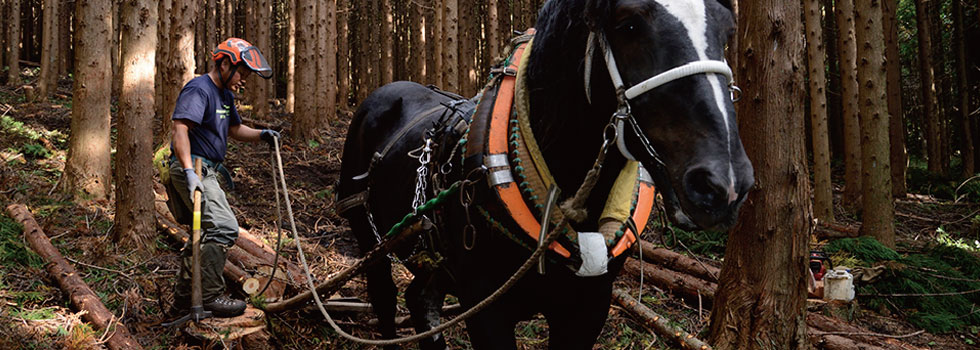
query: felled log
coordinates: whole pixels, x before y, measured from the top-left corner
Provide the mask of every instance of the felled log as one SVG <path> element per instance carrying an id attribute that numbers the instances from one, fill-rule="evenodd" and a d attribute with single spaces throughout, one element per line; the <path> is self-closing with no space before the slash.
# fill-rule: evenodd
<path id="1" fill-rule="evenodd" d="M 809 335 L 810 342 L 816 349 L 835 350 L 884 350 L 884 348 L 873 345 L 860 342 L 838 335 L 815 335 L 811 331 Z"/>
<path id="2" fill-rule="evenodd" d="M 21 204 L 11 204 L 6 208 L 9 215 L 19 222 L 23 227 L 24 234 L 30 247 L 47 262 L 46 269 L 51 276 L 55 279 L 61 289 L 68 294 L 72 304 L 76 310 L 83 310 L 87 312 L 82 317 L 100 329 L 107 329 L 111 334 L 106 343 L 110 349 L 141 349 L 140 345 L 131 335 L 125 325 L 121 323 L 103 304 L 98 297 L 86 284 L 70 264 L 50 242 L 27 208 Z"/>
<path id="3" fill-rule="evenodd" d="M 271 247 L 263 242 L 248 231 L 240 228 L 239 231 L 239 236 L 236 241 L 236 245 L 250 254 L 260 259 L 270 266 L 275 259 L 275 250 Z M 305 288 L 306 284 L 304 274 L 299 266 L 280 255 L 277 263 L 280 267 L 276 270 L 284 269 L 286 273 L 286 280 L 293 288 Z M 284 232 L 284 236 L 288 233 Z"/>
<path id="4" fill-rule="evenodd" d="M 453 304 L 442 307 L 441 316 L 445 317 L 450 316 L 454 316 L 459 314 L 464 311 L 460 304 Z M 411 321 L 411 316 L 397 316 L 395 319 L 395 328 L 415 328 Z M 379 320 L 376 318 L 371 318 L 366 324 L 373 327 L 379 325 Z"/>
<path id="5" fill-rule="evenodd" d="M 684 349 L 696 349 L 703 350 L 712 349 L 709 345 L 695 337 L 694 335 L 674 327 L 669 324 L 668 320 L 662 317 L 649 308 L 643 305 L 633 298 L 625 291 L 621 289 L 613 289 L 613 299 L 620 305 L 641 320 L 643 324 L 663 337 L 674 340 Z"/>
<path id="6" fill-rule="evenodd" d="M 638 261 L 634 259 L 627 259 L 624 270 L 634 276 L 638 277 L 641 273 L 641 263 L 642 265 L 642 274 L 647 281 L 659 287 L 684 298 L 695 305 L 699 304 L 699 295 L 701 305 L 705 308 L 710 308 L 713 301 L 714 294 L 717 287 L 715 283 L 708 282 L 686 274 L 681 273 L 648 263 Z"/>
<path id="7" fill-rule="evenodd" d="M 239 285 L 243 285 L 252 276 L 238 266 L 243 266 L 247 268 L 253 269 L 265 264 L 259 259 L 249 254 L 237 246 L 234 246 L 227 251 L 227 258 L 223 272 L 225 278 Z M 169 216 L 160 214 L 158 207 L 158 212 L 156 216 L 157 227 L 162 230 L 168 233 L 172 238 L 181 242 L 187 242 L 189 236 L 186 231 L 173 221 Z M 283 296 L 285 292 L 286 286 L 285 282 L 280 279 L 274 279 L 272 283 L 263 294 L 266 300 L 280 300 Z M 264 286 L 269 277 L 267 276 L 260 276 L 258 278 L 261 286 Z M 268 262 L 267 266 L 272 264 Z"/>
<path id="8" fill-rule="evenodd" d="M 366 268 L 388 254 L 393 251 L 405 241 L 408 237 L 412 237 L 422 229 L 422 222 L 418 221 L 397 233 L 393 236 L 385 239 L 382 243 L 370 251 L 359 261 L 353 265 L 335 274 L 329 279 L 314 287 L 318 295 L 330 295 L 339 289 L 346 283 L 355 276 L 364 272 Z M 308 289 L 303 292 L 289 299 L 279 302 L 267 304 L 264 310 L 269 313 L 275 313 L 298 308 L 313 299 L 313 293 Z"/>
<path id="9" fill-rule="evenodd" d="M 811 338 L 821 332 L 826 333 L 836 333 L 833 335 L 840 335 L 858 342 L 865 343 L 885 349 L 894 350 L 898 350 L 921 349 L 896 339 L 874 335 L 875 333 L 861 327 L 855 326 L 834 318 L 812 312 L 808 312 L 806 318 L 806 322 L 810 329 Z"/>
<path id="10" fill-rule="evenodd" d="M 654 246 L 653 244 L 640 239 L 639 244 L 634 245 L 633 250 L 635 254 L 641 254 L 644 261 L 652 263 L 711 282 L 717 282 L 720 273 L 720 269 L 716 267 L 702 263 L 697 260 L 664 248 Z"/>

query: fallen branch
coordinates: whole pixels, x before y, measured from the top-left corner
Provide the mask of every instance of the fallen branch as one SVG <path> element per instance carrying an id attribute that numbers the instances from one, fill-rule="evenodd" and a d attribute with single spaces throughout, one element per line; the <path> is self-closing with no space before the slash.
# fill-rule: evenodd
<path id="1" fill-rule="evenodd" d="M 664 248 L 656 247 L 653 244 L 640 239 L 639 244 L 634 245 L 633 250 L 635 254 L 641 254 L 644 261 L 652 263 L 711 282 L 716 282 L 720 272 L 720 269 L 697 260 Z"/>
<path id="2" fill-rule="evenodd" d="M 885 348 L 856 341 L 852 339 L 837 335 L 815 335 L 811 333 L 809 337 L 810 338 L 810 342 L 816 349 L 837 350 L 885 350 Z"/>
<path id="3" fill-rule="evenodd" d="M 640 276 L 642 267 L 642 273 L 647 281 L 661 288 L 684 298 L 697 305 L 699 297 L 699 295 L 705 307 L 710 308 L 713 301 L 714 293 L 717 287 L 715 283 L 708 282 L 689 275 L 671 270 L 655 265 L 638 261 L 634 259 L 627 259 L 624 268 L 625 271 L 635 276 Z"/>
<path id="4" fill-rule="evenodd" d="M 50 242 L 27 208 L 21 204 L 12 204 L 6 207 L 8 213 L 23 226 L 24 235 L 30 247 L 47 262 L 46 269 L 55 280 L 63 291 L 67 293 L 72 304 L 77 310 L 86 312 L 83 318 L 97 327 L 111 333 L 106 342 L 107 346 L 111 349 L 141 349 L 139 343 L 133 338 L 124 324 L 115 321 L 115 315 L 105 307 L 98 297 L 81 278 L 77 272 L 70 264 Z"/>
<path id="5" fill-rule="evenodd" d="M 646 306 L 641 304 L 622 289 L 613 289 L 613 299 L 624 308 L 641 320 L 643 324 L 665 338 L 674 339 L 683 349 L 695 349 L 704 350 L 711 349 L 711 347 L 691 334 L 670 325 L 667 319 L 662 317 Z"/>

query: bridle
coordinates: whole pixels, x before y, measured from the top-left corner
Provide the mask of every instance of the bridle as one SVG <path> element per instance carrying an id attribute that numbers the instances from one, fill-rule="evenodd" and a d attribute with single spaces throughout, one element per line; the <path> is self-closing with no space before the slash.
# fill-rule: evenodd
<path id="1" fill-rule="evenodd" d="M 740 99 L 741 91 L 734 83 L 732 72 L 726 61 L 710 60 L 703 60 L 693 61 L 658 74 L 632 87 L 626 88 L 621 76 L 612 51 L 604 33 L 592 31 L 589 36 L 586 48 L 584 81 L 586 98 L 591 104 L 591 90 L 590 83 L 592 63 L 595 47 L 597 42 L 602 51 L 611 80 L 615 89 L 618 102 L 618 108 L 613 114 L 607 129 L 611 126 L 614 131 L 617 147 L 628 160 L 638 160 L 627 149 L 624 141 L 625 127 L 627 123 L 635 134 L 650 157 L 661 166 L 665 166 L 663 161 L 633 116 L 630 108 L 629 101 L 666 83 L 685 77 L 698 74 L 719 74 L 727 78 L 727 84 L 733 101 Z"/>

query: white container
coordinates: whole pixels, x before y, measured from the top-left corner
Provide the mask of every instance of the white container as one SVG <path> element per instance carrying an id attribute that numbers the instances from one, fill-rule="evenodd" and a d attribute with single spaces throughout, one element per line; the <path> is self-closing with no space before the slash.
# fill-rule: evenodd
<path id="1" fill-rule="evenodd" d="M 855 295 L 855 291 L 853 283 L 853 277 L 850 273 L 850 269 L 843 266 L 838 266 L 833 270 L 828 272 L 824 277 L 825 288 L 824 291 L 824 300 L 835 300 L 850 301 L 854 299 Z"/>

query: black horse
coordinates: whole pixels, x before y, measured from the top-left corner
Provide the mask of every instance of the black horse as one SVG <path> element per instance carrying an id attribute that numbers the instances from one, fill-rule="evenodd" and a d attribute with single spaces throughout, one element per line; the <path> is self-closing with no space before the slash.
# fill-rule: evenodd
<path id="1" fill-rule="evenodd" d="M 593 167 L 597 154 L 612 132 L 610 116 L 618 112 L 617 138 L 605 159 L 591 195 L 584 205 L 588 217 L 573 225 L 578 231 L 596 231 L 606 197 L 629 156 L 650 170 L 672 221 L 683 228 L 724 228 L 732 224 L 749 188 L 754 184 L 752 169 L 739 140 L 723 53 L 734 26 L 730 2 L 723 0 L 550 0 L 540 12 L 526 68 L 530 126 L 557 186 L 565 190 L 560 199 L 571 197 Z M 420 240 L 395 253 L 404 259 L 420 251 L 429 251 L 428 259 L 406 260 L 415 275 L 405 295 L 415 327 L 420 332 L 438 325 L 440 308 L 447 292 L 457 296 L 464 308 L 478 303 L 499 287 L 529 257 L 529 248 L 500 233 L 500 226 L 515 227 L 510 219 L 492 216 L 493 210 L 479 210 L 482 201 L 492 200 L 485 167 L 467 166 L 459 139 L 467 132 L 475 102 L 490 98 L 484 94 L 468 100 L 411 82 L 395 82 L 373 91 L 356 112 L 346 140 L 338 189 L 339 207 L 364 251 L 374 247 L 388 230 L 424 198 L 430 198 L 449 184 L 467 178 L 469 187 L 428 215 L 430 226 Z M 609 307 L 612 283 L 623 264 L 623 255 L 609 260 L 607 273 L 585 278 L 564 267 L 552 252 L 544 275 L 531 272 L 493 304 L 465 322 L 472 344 L 476 349 L 515 349 L 514 324 L 541 312 L 548 321 L 550 347 L 554 349 L 591 349 L 605 322 Z M 382 337 L 394 337 L 395 294 L 390 262 L 375 265 L 367 272 L 369 297 L 379 318 Z M 444 349 L 445 341 L 437 336 L 422 343 L 425 349 Z M 493 70 L 499 77 L 509 73 L 502 66 Z M 420 159 L 432 160 L 420 168 Z M 692 64 L 686 71 L 675 68 Z"/>

